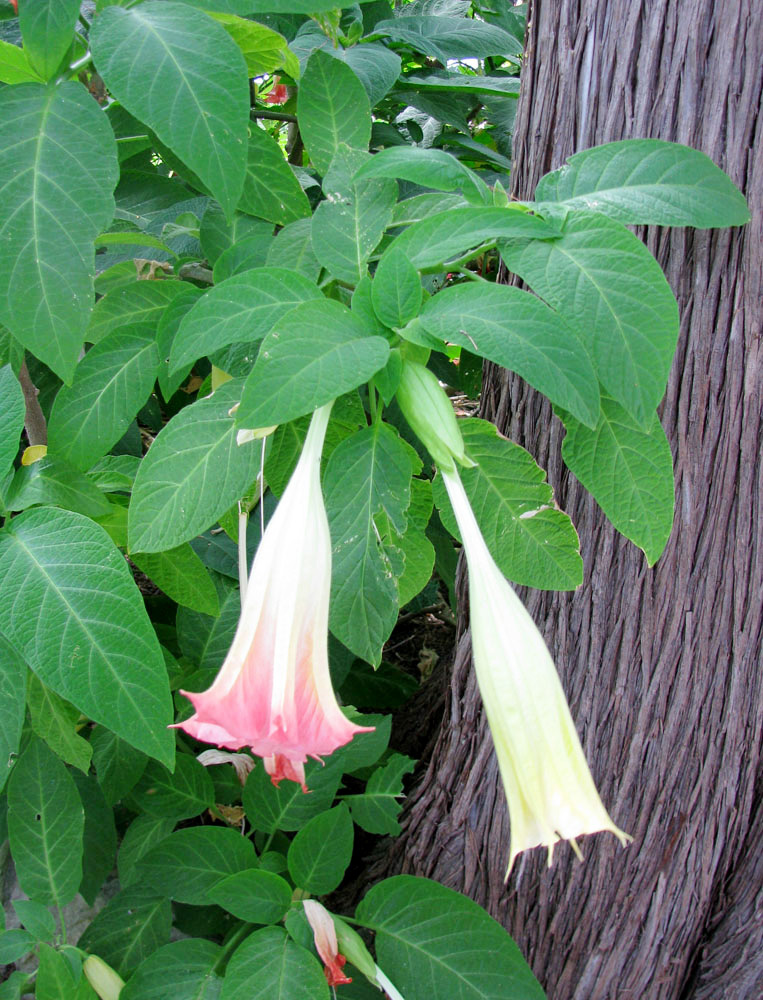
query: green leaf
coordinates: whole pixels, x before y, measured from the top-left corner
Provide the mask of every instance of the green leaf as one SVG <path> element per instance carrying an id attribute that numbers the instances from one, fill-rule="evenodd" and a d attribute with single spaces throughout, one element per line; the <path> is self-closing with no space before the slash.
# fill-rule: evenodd
<path id="1" fill-rule="evenodd" d="M 110 512 L 109 504 L 101 491 L 83 474 L 60 458 L 47 455 L 27 466 L 21 466 L 16 472 L 7 492 L 6 505 L 9 510 L 19 511 L 35 505 L 47 504 L 79 512 L 89 517 L 100 517 Z"/>
<path id="2" fill-rule="evenodd" d="M 645 427 L 663 395 L 678 336 L 679 327 L 677 302 L 660 267 L 645 246 L 620 223 L 589 211 L 569 211 L 559 239 L 544 241 L 513 241 L 499 249 L 507 267 L 521 277 L 575 328 L 591 355 L 598 378 L 613 397 Z"/>
<path id="3" fill-rule="evenodd" d="M 289 848 L 287 859 L 291 877 L 299 888 L 317 895 L 322 895 L 332 891 L 338 887 L 351 860 L 353 843 L 353 825 L 347 805 L 341 804 L 312 818 L 296 834 Z"/>
<path id="4" fill-rule="evenodd" d="M 359 160 L 365 159 L 367 154 L 340 144 L 332 161 L 323 183 L 324 199 L 314 213 L 312 224 L 312 249 L 320 262 L 333 276 L 354 285 L 367 273 L 367 262 L 391 220 L 397 193 L 397 186 L 393 180 L 372 178 L 353 182 L 351 178 Z"/>
<path id="5" fill-rule="evenodd" d="M 124 558 L 101 527 L 81 515 L 53 508 L 36 508 L 8 522 L 0 535 L 0 630 L 12 642 L 42 681 L 94 720 L 102 722 L 135 747 L 170 765 L 174 759 L 174 738 L 166 728 L 172 720 L 169 690 L 163 658 L 140 595 Z"/>
<path id="6" fill-rule="evenodd" d="M 415 678 L 389 662 L 383 661 L 376 670 L 364 661 L 356 660 L 347 677 L 341 685 L 340 692 L 344 701 L 363 707 L 374 706 L 380 709 L 392 709 L 402 706 L 419 688 L 419 684 Z"/>
<path id="7" fill-rule="evenodd" d="M 204 293 L 183 319 L 172 343 L 169 370 L 174 373 L 195 360 L 230 344 L 240 342 L 255 343 L 264 337 L 278 320 L 300 303 L 324 298 L 314 282 L 283 267 L 256 268 L 230 278 Z"/>
<path id="8" fill-rule="evenodd" d="M 240 241 L 255 236 L 264 242 L 272 236 L 273 226 L 261 219 L 255 219 L 237 210 L 229 221 L 221 208 L 216 202 L 210 202 L 204 212 L 200 226 L 200 239 L 201 247 L 208 261 L 214 264 L 224 252 Z"/>
<path id="9" fill-rule="evenodd" d="M 544 1000 L 544 994 L 516 945 L 503 928 L 478 905 L 461 894 L 427 879 L 403 875 L 385 880 L 371 889 L 357 908 L 356 919 L 376 932 L 375 943 L 378 963 L 407 1000 L 430 1000 L 434 997 L 446 997 L 450 1000 Z"/>
<path id="10" fill-rule="evenodd" d="M 217 618 L 184 607 L 178 608 L 177 621 L 177 630 L 178 640 L 182 653 L 202 670 L 220 667 L 229 649 L 236 631 L 241 610 L 240 594 L 237 587 L 227 585 L 218 577 L 216 581 L 216 592 L 218 597 L 220 610 Z"/>
<path id="11" fill-rule="evenodd" d="M 234 953 L 227 968 L 221 1000 L 329 1000 L 329 990 L 320 964 L 308 951 L 290 939 L 285 930 L 279 927 L 269 927 L 253 932 Z"/>
<path id="12" fill-rule="evenodd" d="M 367 832 L 395 836 L 401 832 L 397 817 L 403 804 L 399 800 L 403 794 L 403 776 L 412 772 L 416 762 L 402 754 L 393 754 L 384 766 L 375 770 L 369 779 L 364 794 L 347 796 L 344 800 L 350 808 L 353 821 Z"/>
<path id="13" fill-rule="evenodd" d="M 83 863 L 83 876 L 79 891 L 83 898 L 92 906 L 102 885 L 114 867 L 117 850 L 117 835 L 113 811 L 107 803 L 95 777 L 76 772 L 73 776 L 85 813 Z"/>
<path id="14" fill-rule="evenodd" d="M 284 423 L 313 410 L 362 384 L 384 365 L 389 353 L 389 343 L 381 337 L 368 335 L 366 329 L 350 310 L 336 301 L 322 299 L 297 306 L 277 322 L 263 341 L 255 366 L 245 385 L 236 419 L 238 426 L 254 428 Z"/>
<path id="15" fill-rule="evenodd" d="M 437 149 L 406 146 L 395 146 L 382 150 L 365 163 L 356 174 L 356 179 L 371 177 L 388 177 L 406 180 L 419 185 L 441 191 L 462 191 L 469 200 L 478 204 L 488 201 L 490 194 L 485 184 L 477 174 L 464 165 L 453 155 Z"/>
<path id="16" fill-rule="evenodd" d="M 159 947 L 168 942 L 172 923 L 171 903 L 150 885 L 124 889 L 114 896 L 87 927 L 78 942 L 78 947 L 101 958 L 123 977 L 128 974 Z"/>
<path id="17" fill-rule="evenodd" d="M 572 328 L 556 313 L 531 293 L 506 285 L 470 283 L 444 289 L 426 302 L 420 316 L 421 323 L 428 332 L 447 342 L 457 344 L 478 355 L 517 373 L 559 405 L 563 406 L 585 424 L 595 426 L 598 416 L 598 383 L 586 349 Z"/>
<path id="18" fill-rule="evenodd" d="M 131 792 L 132 800 L 138 804 L 145 813 L 158 817 L 172 818 L 177 821 L 198 816 L 214 804 L 214 787 L 207 769 L 192 756 L 185 753 L 177 753 L 174 772 L 170 773 L 166 768 L 154 761 L 149 762 L 142 776 Z"/>
<path id="19" fill-rule="evenodd" d="M 412 225 L 394 241 L 393 246 L 405 252 L 415 267 L 419 269 L 439 268 L 446 271 L 446 261 L 460 257 L 485 242 L 491 243 L 499 239 L 514 237 L 528 237 L 533 240 L 547 240 L 558 232 L 553 226 L 536 215 L 530 215 L 513 208 L 476 207 L 468 206 L 434 216 Z"/>
<path id="20" fill-rule="evenodd" d="M 0 963 L 7 965 L 15 962 L 33 950 L 37 943 L 36 938 L 30 933 L 21 929 L 15 928 L 0 932 Z M 18 992 L 15 996 L 20 997 L 22 992 Z"/>
<path id="21" fill-rule="evenodd" d="M 353 45 L 348 48 L 326 49 L 328 53 L 348 64 L 365 88 L 369 102 L 372 108 L 384 97 L 395 84 L 401 71 L 401 60 L 397 54 L 382 44 L 365 43 L 361 45 Z"/>
<path id="22" fill-rule="evenodd" d="M 222 24 L 241 50 L 245 58 L 249 77 L 263 76 L 283 67 L 289 75 L 297 77 L 299 73 L 299 64 L 297 58 L 289 49 L 286 39 L 277 32 L 260 23 L 230 14 L 213 14 L 214 19 Z"/>
<path id="23" fill-rule="evenodd" d="M 160 948 L 141 962 L 119 994 L 119 1000 L 165 1000 L 170 996 L 175 1000 L 218 1000 L 223 981 L 214 970 L 223 952 L 219 945 L 204 939 L 190 938 L 173 942 Z"/>
<path id="24" fill-rule="evenodd" d="M 300 83 L 297 104 L 301 135 L 312 162 L 320 173 L 325 173 L 342 142 L 351 148 L 367 151 L 371 135 L 371 116 L 370 105 L 364 86 L 349 66 L 317 48 L 310 56 Z"/>
<path id="25" fill-rule="evenodd" d="M 7 41 L 0 40 L 0 83 L 13 84 L 18 84 L 30 82 L 44 82 L 41 76 L 34 70 L 29 61 L 27 53 L 20 47 Z"/>
<path id="26" fill-rule="evenodd" d="M 744 197 L 728 176 L 703 153 L 679 144 L 655 139 L 638 139 L 613 142 L 569 156 L 565 165 L 542 178 L 535 192 L 536 201 L 560 202 L 566 207 L 600 212 L 625 224 L 647 224 L 709 228 L 742 225 L 749 221 L 750 214 Z"/>
<path id="27" fill-rule="evenodd" d="M 425 588 L 431 577 L 434 568 L 435 554 L 433 546 L 422 530 L 410 523 L 405 533 L 402 537 L 396 533 L 390 536 L 390 542 L 401 550 L 405 559 L 404 571 L 398 580 L 399 603 L 402 608 Z"/>
<path id="28" fill-rule="evenodd" d="M 81 714 L 79 710 L 50 690 L 30 671 L 28 675 L 27 698 L 31 721 L 32 729 L 41 739 L 45 741 L 53 752 L 66 763 L 71 764 L 85 774 L 89 771 L 92 752 L 91 744 L 77 733 L 77 727 Z"/>
<path id="29" fill-rule="evenodd" d="M 252 126 L 249 135 L 247 168 L 242 195 L 238 205 L 239 210 L 280 225 L 284 225 L 310 215 L 310 204 L 295 174 L 286 160 L 280 147 L 268 133 L 256 126 Z"/>
<path id="30" fill-rule="evenodd" d="M 343 774 L 351 773 L 375 764 L 381 758 L 388 746 L 391 732 L 392 717 L 388 715 L 364 714 L 346 707 L 342 712 L 356 725 L 368 727 L 370 731 L 357 733 L 350 742 L 336 749 L 325 759 L 325 766 Z M 353 661 L 352 654 L 346 650 L 342 650 L 349 660 Z M 339 646 L 338 642 L 334 639 L 334 643 Z M 359 661 L 354 661 L 356 666 Z M 330 651 L 332 644 L 330 639 Z M 351 662 L 350 666 L 355 669 Z M 334 664 L 332 659 L 332 669 Z"/>
<path id="31" fill-rule="evenodd" d="M 567 432 L 562 448 L 563 460 L 583 486 L 590 491 L 615 528 L 631 540 L 643 550 L 651 567 L 656 562 L 666 545 L 672 528 L 674 508 L 674 488 L 673 467 L 670 447 L 658 417 L 654 414 L 646 430 L 610 397 L 602 396 L 602 406 L 598 426 L 592 430 L 579 424 L 573 417 L 565 414 L 564 421 Z"/>
<path id="32" fill-rule="evenodd" d="M 228 877 L 215 885 L 209 892 L 210 898 L 238 918 L 250 923 L 267 924 L 278 923 L 283 919 L 291 904 L 292 890 L 288 882 L 276 874 L 268 871 L 249 869 Z"/>
<path id="33" fill-rule="evenodd" d="M 269 834 L 277 830 L 291 831 L 300 829 L 309 819 L 329 808 L 335 797 L 340 781 L 340 773 L 334 768 L 309 760 L 305 767 L 306 781 L 310 794 L 303 793 L 300 785 L 292 781 L 283 781 L 275 788 L 263 767 L 258 766 L 249 774 L 242 798 L 243 806 L 250 821 L 257 829 Z"/>
<path id="34" fill-rule="evenodd" d="M 77 82 L 66 82 L 52 88 L 31 84 L 0 88 L 0 243 L 4 247 L 0 262 L 0 320 L 16 338 L 65 381 L 72 377 L 93 305 L 94 239 L 112 219 L 114 211 L 113 189 L 118 177 L 116 146 L 108 120 L 85 88 Z"/>
<path id="35" fill-rule="evenodd" d="M 40 903 L 24 899 L 16 899 L 11 901 L 15 912 L 24 927 L 32 933 L 39 941 L 50 941 L 56 934 L 56 920 L 47 907 Z"/>
<path id="36" fill-rule="evenodd" d="M 35 982 L 35 1000 L 59 1000 L 63 997 L 69 998 L 74 995 L 76 984 L 74 973 L 72 967 L 63 954 L 46 943 L 42 943 L 39 948 L 39 965 Z"/>
<path id="37" fill-rule="evenodd" d="M 180 605 L 186 606 L 206 615 L 215 616 L 219 614 L 219 603 L 215 585 L 198 556 L 189 545 L 184 544 L 173 549 L 156 553 L 137 553 L 132 556 L 132 560 L 167 596 Z"/>
<path id="38" fill-rule="evenodd" d="M 237 446 L 234 419 L 228 413 L 238 400 L 241 387 L 235 380 L 221 386 L 214 394 L 184 408 L 160 432 L 142 462 L 136 479 L 129 511 L 128 529 L 130 551 L 155 552 L 174 548 L 204 531 L 243 494 L 256 477 L 260 460 L 259 449 L 251 442 Z"/>
<path id="39" fill-rule="evenodd" d="M 175 823 L 172 819 L 141 814 L 134 819 L 125 833 L 119 849 L 118 862 L 119 879 L 123 887 L 140 882 L 140 874 L 136 870 L 137 864 L 142 857 L 173 831 Z"/>
<path id="40" fill-rule="evenodd" d="M 154 336 L 127 328 L 115 330 L 88 352 L 77 366 L 71 386 L 62 386 L 56 397 L 48 426 L 48 442 L 50 451 L 70 462 L 78 469 L 87 470 L 119 441 L 138 412 L 150 395 L 156 378 L 159 359 Z"/>
<path id="41" fill-rule="evenodd" d="M 482 59 L 489 56 L 509 56 L 517 53 L 517 43 L 508 33 L 498 26 L 488 24 L 480 20 L 436 14 L 425 16 L 402 16 L 376 23 L 373 30 L 374 35 L 380 34 L 408 45 L 418 53 L 422 53 L 445 64 L 452 59 Z"/>
<path id="42" fill-rule="evenodd" d="M 22 389 L 10 364 L 6 364 L 0 370 L 0 447 L 0 481 L 10 471 L 19 449 L 20 437 L 24 428 L 25 414 L 25 403 Z"/>
<path id="43" fill-rule="evenodd" d="M 209 890 L 220 881 L 230 875 L 255 866 L 256 860 L 251 842 L 235 830 L 216 826 L 184 828 L 170 834 L 143 856 L 135 868 L 142 881 L 177 901 L 197 905 L 210 904 Z"/>
<path id="44" fill-rule="evenodd" d="M 163 398 L 167 402 L 179 388 L 191 370 L 192 363 L 188 363 L 171 374 L 169 366 L 171 348 L 178 330 L 183 319 L 202 294 L 202 290 L 186 282 L 182 291 L 168 304 L 159 321 L 156 334 L 156 342 L 159 358 L 158 381 Z"/>
<path id="45" fill-rule="evenodd" d="M 184 283 L 154 278 L 153 280 L 136 280 L 107 292 L 97 303 L 92 315 L 86 336 L 87 341 L 97 345 L 111 332 L 121 327 L 131 326 L 133 333 L 147 334 L 155 331 L 166 310 L 176 297 L 187 294 Z"/>
<path id="46" fill-rule="evenodd" d="M 11 851 L 22 890 L 32 899 L 40 903 L 61 906 L 73 899 L 79 888 L 82 872 L 84 813 L 74 782 L 63 763 L 39 740 L 33 738 L 14 766 L 8 786 L 8 829 Z"/>
<path id="47" fill-rule="evenodd" d="M 394 245 L 380 260 L 375 273 L 372 285 L 372 300 L 375 313 L 384 324 L 391 328 L 402 327 L 418 315 L 422 300 L 422 288 L 420 279 L 417 271 L 403 251 Z"/>
<path id="48" fill-rule="evenodd" d="M 10 773 L 9 769 L 19 749 L 24 720 L 26 699 L 27 669 L 25 661 L 4 637 L 0 634 L 0 792 Z"/>
<path id="49" fill-rule="evenodd" d="M 216 261 L 213 267 L 213 278 L 216 285 L 236 275 L 265 266 L 268 259 L 268 252 L 274 241 L 274 237 L 269 237 L 265 240 L 258 236 L 249 236 L 225 250 Z"/>
<path id="50" fill-rule="evenodd" d="M 313 281 L 317 281 L 321 270 L 321 266 L 312 249 L 311 230 L 312 218 L 304 218 L 285 226 L 275 237 L 268 252 L 267 261 L 268 266 L 287 267 Z"/>
<path id="51" fill-rule="evenodd" d="M 407 447 L 390 427 L 382 423 L 361 430 L 344 441 L 333 452 L 327 465 L 324 481 L 325 498 L 333 545 L 331 629 L 340 641 L 362 659 L 377 665 L 381 658 L 381 648 L 391 632 L 397 619 L 398 593 L 390 552 L 382 544 L 375 518 L 383 512 L 398 533 L 404 534 L 407 524 L 405 513 L 410 501 L 411 459 Z"/>
<path id="52" fill-rule="evenodd" d="M 479 464 L 474 468 L 460 470 L 460 475 L 485 541 L 501 571 L 514 583 L 544 589 L 571 590 L 582 584 L 583 570 L 577 533 L 568 516 L 554 506 L 553 490 L 546 481 L 545 473 L 524 449 L 500 436 L 495 426 L 486 421 L 470 419 L 459 422 L 468 455 Z M 445 526 L 458 539 L 460 535 L 441 478 L 437 477 L 433 484 L 435 499 Z"/>
<path id="53" fill-rule="evenodd" d="M 21 30 L 25 51 L 31 64 L 44 80 L 50 80 L 56 73 L 73 42 L 74 30 L 79 12 L 80 0 L 35 0 L 31 2 L 22 0 L 19 12 L 19 25 Z"/>
<path id="54" fill-rule="evenodd" d="M 517 98 L 519 91 L 519 78 L 515 76 L 500 76 L 466 75 L 460 69 L 453 71 L 436 70 L 425 75 L 410 74 L 405 77 L 405 88 L 426 91 L 452 93 L 464 92 L 468 94 L 491 95 L 502 97 L 511 96 Z"/>
<path id="55" fill-rule="evenodd" d="M 90 33 L 90 45 L 96 67 L 113 96 L 160 138 L 200 179 L 230 216 L 241 195 L 245 171 L 249 100 L 246 63 L 240 49 L 222 26 L 202 12 L 191 9 L 185 3 L 149 1 L 128 9 L 109 5 L 94 21 Z"/>
<path id="56" fill-rule="evenodd" d="M 133 787 L 139 779 L 147 763 L 147 758 L 139 751 L 107 729 L 102 726 L 95 726 L 90 739 L 93 750 L 93 760 L 98 780 L 108 805 L 113 806 L 123 798 Z"/>

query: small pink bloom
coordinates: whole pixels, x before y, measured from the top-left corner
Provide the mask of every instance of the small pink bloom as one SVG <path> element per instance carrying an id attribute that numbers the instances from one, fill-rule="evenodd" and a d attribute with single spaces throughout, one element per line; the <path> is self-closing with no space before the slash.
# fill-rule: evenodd
<path id="1" fill-rule="evenodd" d="M 264 99 L 264 103 L 274 105 L 278 105 L 286 103 L 289 97 L 287 87 L 286 85 L 275 81 L 270 91 Z"/>
<path id="2" fill-rule="evenodd" d="M 319 902 L 312 900 L 304 900 L 303 905 L 307 919 L 313 931 L 316 950 L 324 964 L 324 973 L 330 987 L 351 983 L 352 979 L 344 975 L 343 968 L 347 960 L 345 956 L 339 953 L 335 926 L 331 915 Z"/>
<path id="3" fill-rule="evenodd" d="M 250 574 L 240 621 L 232 646 L 213 685 L 203 693 L 181 692 L 192 701 L 196 713 L 178 726 L 195 738 L 233 751 L 246 746 L 262 758 L 274 784 L 285 778 L 299 783 L 306 792 L 304 766 L 308 756 L 318 759 L 350 741 L 357 732 L 369 731 L 350 722 L 341 711 L 332 688 L 327 655 L 328 616 L 331 581 L 331 540 L 320 484 L 320 459 L 331 403 L 315 411 L 299 462 L 259 545 Z"/>

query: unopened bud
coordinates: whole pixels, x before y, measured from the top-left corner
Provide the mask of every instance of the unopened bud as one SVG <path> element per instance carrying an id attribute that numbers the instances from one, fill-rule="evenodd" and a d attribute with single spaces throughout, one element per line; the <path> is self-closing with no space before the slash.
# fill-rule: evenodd
<path id="1" fill-rule="evenodd" d="M 464 466 L 474 466 L 473 462 L 466 456 L 463 440 L 451 402 L 435 375 L 423 365 L 405 360 L 403 366 L 401 378 L 395 397 L 406 420 L 425 446 L 437 464 L 442 468 L 451 471 L 455 470 L 454 460 Z"/>
<path id="2" fill-rule="evenodd" d="M 374 960 L 359 934 L 339 917 L 332 915 L 336 932 L 336 936 L 340 952 L 345 955 L 348 961 L 371 981 L 376 982 L 376 965 Z"/>
<path id="3" fill-rule="evenodd" d="M 125 983 L 117 973 L 98 956 L 91 955 L 84 961 L 83 970 L 86 978 L 101 1000 L 117 1000 Z"/>

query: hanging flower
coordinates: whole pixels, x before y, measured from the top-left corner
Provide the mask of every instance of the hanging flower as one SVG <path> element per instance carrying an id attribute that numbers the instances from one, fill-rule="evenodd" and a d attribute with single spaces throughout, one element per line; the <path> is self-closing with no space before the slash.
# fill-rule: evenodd
<path id="1" fill-rule="evenodd" d="M 554 843 L 568 838 L 579 857 L 576 836 L 610 830 L 624 846 L 630 838 L 613 823 L 602 803 L 591 776 L 559 678 L 545 642 L 532 619 L 490 555 L 457 472 L 441 470 L 462 538 L 469 571 L 470 613 L 474 664 L 509 806 L 511 832 L 510 855 L 507 877 L 518 853 L 541 844 L 547 847 L 550 866 Z"/>
<path id="2" fill-rule="evenodd" d="M 182 692 L 193 704 L 196 713 L 178 726 L 196 739 L 232 750 L 248 747 L 262 758 L 274 784 L 285 778 L 299 783 L 306 792 L 304 765 L 308 756 L 318 759 L 350 741 L 356 733 L 369 730 L 351 723 L 340 710 L 331 684 L 327 651 L 328 617 L 331 577 L 331 542 L 320 482 L 320 460 L 331 403 L 314 412 L 299 462 L 258 547 L 249 578 L 240 621 L 229 652 L 213 685 L 203 693 Z"/>
<path id="3" fill-rule="evenodd" d="M 278 105 L 286 103 L 289 98 L 287 86 L 279 82 L 278 77 L 274 77 L 273 85 L 271 89 L 264 99 L 264 103 L 272 105 Z"/>
<path id="4" fill-rule="evenodd" d="M 347 961 L 345 956 L 339 953 L 335 926 L 331 914 L 318 902 L 314 900 L 304 900 L 303 904 L 306 917 L 313 931 L 315 947 L 324 965 L 324 972 L 329 986 L 334 986 L 351 983 L 352 979 L 344 975 L 343 968 Z"/>

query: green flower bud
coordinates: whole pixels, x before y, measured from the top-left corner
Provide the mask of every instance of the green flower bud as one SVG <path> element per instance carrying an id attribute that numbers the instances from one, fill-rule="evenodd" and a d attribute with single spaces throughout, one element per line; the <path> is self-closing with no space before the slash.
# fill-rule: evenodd
<path id="1" fill-rule="evenodd" d="M 83 967 L 83 971 L 88 981 L 101 1000 L 118 1000 L 121 990 L 125 984 L 121 977 L 99 957 L 92 955 L 85 960 Z"/>
<path id="2" fill-rule="evenodd" d="M 475 465 L 466 455 L 463 440 L 451 402 L 434 374 L 424 366 L 405 359 L 396 396 L 397 401 L 406 420 L 425 446 L 437 464 L 442 468 L 451 471 L 455 470 L 454 460 L 465 467 Z"/>
<path id="3" fill-rule="evenodd" d="M 360 935 L 340 918 L 332 913 L 339 950 L 351 964 L 367 977 L 372 982 L 376 982 L 376 964 Z"/>

